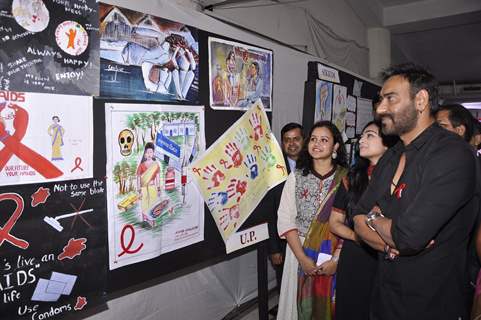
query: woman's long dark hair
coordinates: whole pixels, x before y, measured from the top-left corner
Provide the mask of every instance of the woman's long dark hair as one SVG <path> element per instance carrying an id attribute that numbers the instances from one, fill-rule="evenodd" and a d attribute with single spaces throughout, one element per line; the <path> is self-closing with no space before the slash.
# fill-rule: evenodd
<path id="1" fill-rule="evenodd" d="M 148 149 L 152 149 L 154 152 L 154 157 L 153 155 L 152 160 L 156 161 L 155 152 L 155 145 L 151 142 L 149 142 L 145 144 L 143 155 L 141 161 L 141 163 L 146 161 L 147 160 L 145 156 L 145 154 Z"/>
<path id="2" fill-rule="evenodd" d="M 295 167 L 302 170 L 302 175 L 305 176 L 314 171 L 313 166 L 313 160 L 311 156 L 308 151 L 308 145 L 313 131 L 317 128 L 323 127 L 328 129 L 331 133 L 334 139 L 334 146 L 338 142 L 339 146 L 336 152 L 337 154 L 336 159 L 332 159 L 333 164 L 338 165 L 343 167 L 347 167 L 347 155 L 345 146 L 341 134 L 337 128 L 332 122 L 328 121 L 319 121 L 314 124 L 309 133 L 305 141 L 298 160 Z"/>
<path id="3" fill-rule="evenodd" d="M 348 175 L 349 186 L 348 197 L 349 202 L 351 205 L 356 203 L 359 199 L 367 187 L 369 182 L 368 171 L 370 164 L 369 160 L 360 156 L 359 147 L 359 141 L 355 147 L 355 163 L 350 169 Z M 377 126 L 378 130 L 378 133 L 382 140 L 383 145 L 389 148 L 398 142 L 399 138 L 396 136 L 387 136 L 382 133 L 381 126 L 380 122 L 375 120 L 370 122 L 363 127 L 362 133 L 369 126 L 373 124 Z"/>

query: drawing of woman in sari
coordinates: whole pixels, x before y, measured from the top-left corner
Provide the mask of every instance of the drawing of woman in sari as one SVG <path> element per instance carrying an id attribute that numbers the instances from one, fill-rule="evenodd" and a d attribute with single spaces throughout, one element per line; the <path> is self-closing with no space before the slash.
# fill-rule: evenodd
<path id="1" fill-rule="evenodd" d="M 141 204 L 142 220 L 148 222 L 152 227 L 155 223 L 154 218 L 149 215 L 150 210 L 158 201 L 160 197 L 160 168 L 159 164 L 156 160 L 154 153 L 155 148 L 153 142 L 148 142 L 145 146 L 143 155 L 140 163 L 137 169 L 137 187 L 140 197 Z"/>
<path id="2" fill-rule="evenodd" d="M 61 126 L 59 124 L 60 120 L 58 116 L 53 116 L 52 118 L 53 124 L 48 127 L 48 133 L 51 137 L 52 149 L 51 160 L 63 160 L 63 157 L 61 152 L 61 148 L 64 144 L 63 137 L 65 133 L 65 129 Z"/>

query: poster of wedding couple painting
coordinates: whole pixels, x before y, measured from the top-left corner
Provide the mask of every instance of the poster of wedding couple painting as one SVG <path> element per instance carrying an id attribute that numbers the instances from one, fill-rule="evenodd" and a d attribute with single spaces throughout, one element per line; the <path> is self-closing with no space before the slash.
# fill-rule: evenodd
<path id="1" fill-rule="evenodd" d="M 246 110 L 258 99 L 260 99 L 266 111 L 272 111 L 272 59 L 273 55 L 272 51 L 241 43 L 212 37 L 208 38 L 209 57 L 210 104 L 213 109 L 236 110 Z"/>

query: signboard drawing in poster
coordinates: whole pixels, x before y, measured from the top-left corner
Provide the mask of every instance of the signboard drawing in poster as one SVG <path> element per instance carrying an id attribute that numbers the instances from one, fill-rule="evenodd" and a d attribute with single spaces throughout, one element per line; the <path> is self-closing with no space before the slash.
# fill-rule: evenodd
<path id="1" fill-rule="evenodd" d="M 10 185 L 51 181 L 87 178 L 92 177 L 93 145 L 92 97 L 74 96 L 6 91 L 0 91 L 0 134 L 2 138 L 0 144 L 0 185 Z"/>
<path id="2" fill-rule="evenodd" d="M 286 167 L 281 149 L 270 129 L 268 119 L 260 101 L 258 99 L 243 116 L 235 123 L 197 160 L 191 166 L 194 178 L 204 199 L 208 206 L 222 236 L 225 241 L 238 230 L 269 190 L 286 179 L 287 175 Z"/>
<path id="3" fill-rule="evenodd" d="M 0 90 L 39 92 L 65 94 L 92 95 L 99 95 L 99 67 L 98 8 L 96 0 L 47 1 L 43 0 L 0 0 Z"/>
<path id="4" fill-rule="evenodd" d="M 110 269 L 116 268 L 153 258 L 163 254 L 203 240 L 203 228 L 204 218 L 202 198 L 191 181 L 187 167 L 205 148 L 203 107 L 131 104 L 119 104 L 111 103 L 106 105 L 107 164 L 108 184 L 108 205 Z"/>
<path id="5" fill-rule="evenodd" d="M 0 243 L 1 258 L 0 263 L 1 276 L 0 281 L 0 314 L 3 319 L 59 319 L 70 313 L 77 313 L 90 306 L 104 302 L 103 292 L 105 291 L 107 266 L 104 239 L 106 228 L 105 195 L 105 181 L 96 179 L 85 179 L 43 184 L 35 184 L 0 187 L 0 205 L 2 209 Z M 97 277 L 91 277 L 94 272 Z"/>
<path id="6" fill-rule="evenodd" d="M 315 105 L 314 122 L 325 120 L 330 121 L 332 114 L 332 104 L 333 88 L 333 84 L 329 82 L 318 80 L 316 83 L 316 96 Z"/>
<path id="7" fill-rule="evenodd" d="M 213 109 L 245 110 L 258 99 L 260 98 L 266 110 L 272 111 L 272 51 L 252 46 L 217 38 L 209 37 L 208 41 L 209 55 L 210 104 Z"/>
<path id="8" fill-rule="evenodd" d="M 199 62 L 199 49 L 197 37 L 197 29 L 180 23 L 127 9 L 101 3 L 99 7 L 100 15 L 100 54 L 101 60 L 100 87 L 101 95 L 106 97 L 145 100 L 172 101 L 198 103 L 198 92 L 199 72 L 197 66 Z"/>

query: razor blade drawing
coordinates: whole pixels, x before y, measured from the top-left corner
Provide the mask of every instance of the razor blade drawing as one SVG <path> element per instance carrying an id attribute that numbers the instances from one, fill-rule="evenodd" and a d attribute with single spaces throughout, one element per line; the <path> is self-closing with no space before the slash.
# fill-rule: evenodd
<path id="1" fill-rule="evenodd" d="M 48 216 L 45 216 L 43 220 L 48 224 L 58 231 L 60 232 L 64 230 L 62 226 L 58 220 L 64 219 L 70 217 L 79 215 L 90 212 L 93 212 L 93 209 L 87 209 L 85 210 L 79 211 L 71 213 L 69 213 L 57 216 L 53 218 Z"/>

